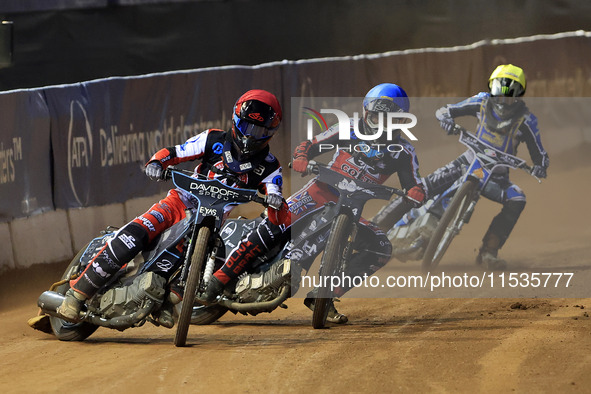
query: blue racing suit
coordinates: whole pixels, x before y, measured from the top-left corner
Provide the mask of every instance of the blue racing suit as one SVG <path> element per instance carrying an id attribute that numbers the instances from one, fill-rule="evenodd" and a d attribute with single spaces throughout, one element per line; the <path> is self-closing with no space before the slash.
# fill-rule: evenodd
<path id="1" fill-rule="evenodd" d="M 456 104 L 449 104 L 437 110 L 436 117 L 444 128 L 450 131 L 455 118 L 462 116 L 474 116 L 478 118 L 476 135 L 480 140 L 497 149 L 516 156 L 519 144 L 524 141 L 534 165 L 535 174 L 539 177 L 545 177 L 549 162 L 548 155 L 542 145 L 536 116 L 531 113 L 523 101 L 510 98 L 515 101 L 503 111 L 499 111 L 495 104 L 506 98 L 494 98 L 488 93 L 482 92 Z M 483 240 L 483 248 L 487 245 L 494 254 L 506 241 L 525 206 L 526 198 L 522 190 L 509 180 L 509 169 L 505 167 L 496 168 L 482 195 L 503 205 L 501 212 L 494 218 Z M 463 167 L 472 161 L 473 151 L 467 151 L 451 162 L 425 177 L 424 182 L 428 199 L 444 191 L 463 175 Z"/>

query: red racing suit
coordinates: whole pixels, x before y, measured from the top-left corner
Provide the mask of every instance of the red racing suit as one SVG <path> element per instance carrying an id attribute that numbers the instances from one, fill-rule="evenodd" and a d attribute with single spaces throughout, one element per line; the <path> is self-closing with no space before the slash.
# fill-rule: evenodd
<path id="1" fill-rule="evenodd" d="M 223 152 L 223 145 L 226 138 L 226 132 L 221 130 L 209 129 L 180 145 L 170 148 L 161 149 L 150 159 L 148 163 L 156 161 L 160 162 L 164 168 L 184 162 L 200 159 L 201 163 L 195 168 L 195 177 L 199 174 L 205 175 L 211 179 L 219 178 L 223 176 L 208 169 L 212 166 L 220 169 L 224 169 Z M 134 222 L 144 227 L 148 233 L 150 241 L 161 232 L 184 218 L 185 208 L 195 208 L 197 204 L 193 195 L 181 189 L 175 189 L 170 191 L 167 197 L 153 206 L 150 210 L 136 218 Z M 235 175 L 244 183 L 246 188 L 257 189 L 264 194 L 282 194 L 282 169 L 276 157 L 270 153 L 268 147 L 260 154 L 263 159 L 254 164 L 251 171 Z M 270 214 L 278 224 L 282 223 L 278 212 L 269 207 Z M 226 217 L 235 206 L 229 206 L 225 212 Z M 226 183 L 227 179 L 223 178 L 221 182 Z M 229 186 L 240 187 L 234 184 Z M 285 213 L 280 217 L 286 217 Z"/>
<path id="2" fill-rule="evenodd" d="M 256 259 L 257 255 L 273 249 L 278 245 L 289 241 L 293 227 L 297 223 L 302 223 L 308 218 L 312 218 L 316 212 L 322 209 L 325 203 L 338 201 L 338 194 L 327 186 L 313 179 L 287 199 L 291 218 L 283 225 L 277 226 L 265 219 L 232 251 L 223 268 L 214 274 L 223 284 L 235 278 Z M 417 193 L 416 197 L 424 196 L 419 169 L 419 163 L 413 146 L 407 141 L 399 137 L 395 144 L 395 152 L 390 152 L 384 146 L 381 151 L 373 150 L 366 154 L 354 152 L 356 147 L 342 146 L 342 141 L 329 164 L 332 169 L 348 177 L 382 185 L 392 174 L 397 173 L 402 187 L 407 191 L 413 190 Z M 375 225 L 362 218 L 354 248 L 355 252 L 348 267 L 352 270 L 344 274 L 351 276 L 367 274 L 371 275 L 387 263 L 391 254 L 391 244 L 383 231 Z M 331 148 L 335 149 L 339 141 L 338 124 L 316 137 L 311 141 L 304 141 L 294 150 L 294 160 L 309 160 Z M 316 251 L 300 258 L 299 265 L 307 271 L 315 258 L 323 249 L 323 244 L 308 248 Z M 351 141 L 354 146 L 358 142 L 352 128 Z M 348 289 L 343 288 L 337 292 L 337 296 L 343 295 Z"/>
<path id="3" fill-rule="evenodd" d="M 192 194 L 180 189 L 171 189 L 165 197 L 145 212 L 120 229 L 112 239 L 99 251 L 85 270 L 71 285 L 75 290 L 90 297 L 115 273 L 148 245 L 159 234 L 184 218 L 186 209 L 194 209 L 196 200 Z M 146 164 L 158 161 L 163 168 L 183 162 L 200 159 L 200 163 L 195 169 L 195 175 L 202 174 L 212 179 L 223 176 L 210 170 L 211 166 L 223 169 L 224 142 L 228 136 L 226 131 L 215 129 L 209 129 L 179 145 L 159 150 Z M 270 153 L 268 147 L 248 162 L 253 165 L 251 170 L 235 175 L 249 188 L 256 189 L 265 194 L 282 194 L 282 169 L 278 160 Z M 280 226 L 287 216 L 287 203 L 279 210 L 268 208 L 270 219 Z M 231 205 L 225 213 L 227 215 L 232 208 Z M 221 182 L 228 183 L 225 177 Z M 233 184 L 229 186 L 241 187 Z"/>

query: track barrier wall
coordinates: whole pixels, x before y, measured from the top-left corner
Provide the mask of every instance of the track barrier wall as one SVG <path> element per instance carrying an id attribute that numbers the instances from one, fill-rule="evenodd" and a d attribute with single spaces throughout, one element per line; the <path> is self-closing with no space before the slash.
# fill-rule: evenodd
<path id="1" fill-rule="evenodd" d="M 292 97 L 362 97 L 374 85 L 384 82 L 398 83 L 413 97 L 465 97 L 487 89 L 486 80 L 496 64 L 511 63 L 523 67 L 528 78 L 527 97 L 591 97 L 591 33 L 579 32 L 505 40 L 484 41 L 461 47 L 400 51 L 371 55 L 269 63 L 256 66 L 231 66 L 96 80 L 74 84 L 10 91 L 0 94 L 0 271 L 65 260 L 72 256 L 102 229 L 109 225 L 120 226 L 144 211 L 166 193 L 170 184 L 152 182 L 141 173 L 145 162 L 160 148 L 177 144 L 210 127 L 229 129 L 233 101 L 247 90 L 255 88 L 267 89 L 277 95 L 284 109 L 283 129 L 272 141 L 272 150 L 285 166 L 290 160 L 290 101 Z M 416 145 L 424 175 L 457 155 L 457 141 L 445 138 L 432 113 L 419 118 L 420 140 Z M 591 128 L 565 126 L 559 135 L 544 130 L 544 117 L 552 114 L 540 114 L 540 126 L 544 143 L 551 156 L 591 142 Z M 430 154 L 437 148 L 438 153 L 450 149 L 447 155 Z M 585 108 L 573 108 L 574 113 L 584 112 Z"/>

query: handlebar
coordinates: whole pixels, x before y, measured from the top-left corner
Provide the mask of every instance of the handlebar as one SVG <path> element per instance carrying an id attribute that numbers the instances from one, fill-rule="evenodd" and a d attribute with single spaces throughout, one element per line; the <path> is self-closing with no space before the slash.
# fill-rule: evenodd
<path id="1" fill-rule="evenodd" d="M 467 132 L 469 131 L 465 128 L 457 124 L 456 123 L 452 129 L 450 134 L 455 135 L 459 135 L 463 132 Z"/>
<path id="2" fill-rule="evenodd" d="M 167 180 L 165 181 L 172 179 L 172 175 L 175 171 L 189 175 L 193 175 L 193 171 L 186 170 L 184 169 L 180 169 L 173 166 L 170 166 L 163 170 L 162 180 Z"/>
<path id="3" fill-rule="evenodd" d="M 320 169 L 324 168 L 330 171 L 338 174 L 343 177 L 343 175 L 334 170 L 330 167 L 326 165 L 317 162 L 313 160 L 310 160 L 306 169 L 306 174 L 311 174 L 320 175 Z M 387 191 L 391 194 L 395 194 L 402 197 L 408 198 L 412 201 L 418 203 L 420 202 L 408 197 L 405 192 L 397 188 L 385 186 L 386 185 L 376 185 L 372 184 L 368 187 L 377 186 Z M 357 182 L 362 184 L 367 182 L 356 180 Z"/>
<path id="4" fill-rule="evenodd" d="M 306 174 L 315 174 L 315 175 L 319 174 L 319 169 L 320 165 L 315 161 L 314 160 L 310 160 L 308 163 L 306 170 Z"/>
<path id="5" fill-rule="evenodd" d="M 459 135 L 463 133 L 471 133 L 467 129 L 457 124 L 455 124 L 450 134 L 455 135 Z M 541 183 L 541 179 L 539 179 L 536 175 L 532 174 L 533 168 L 524 162 L 520 167 L 518 168 L 523 170 L 533 177 L 539 182 L 537 183 Z"/>
<path id="6" fill-rule="evenodd" d="M 235 176 L 210 165 L 210 168 L 214 173 L 222 175 L 228 179 L 236 183 L 237 187 L 244 189 L 248 189 L 247 184 L 242 181 Z M 192 177 L 196 174 L 192 171 L 183 169 L 176 168 L 173 166 L 168 166 L 164 171 L 162 176 L 163 180 L 171 180 L 174 172 L 182 173 Z M 265 198 L 255 194 L 250 199 L 250 201 L 258 203 L 264 206 L 264 207 L 268 207 L 268 205 Z M 201 174 L 197 174 L 197 177 L 203 179 L 207 180 L 211 180 L 205 175 Z"/>
<path id="7" fill-rule="evenodd" d="M 221 170 L 214 166 L 210 165 L 206 163 L 203 163 L 210 171 L 222 176 L 232 181 L 241 188 L 247 188 L 247 184 L 234 175 L 225 171 Z M 171 180 L 173 171 L 180 172 L 191 176 L 195 175 L 194 171 L 177 168 L 173 166 L 168 166 L 164 171 L 162 176 L 163 180 Z M 197 177 L 199 178 L 210 179 L 205 175 L 197 173 Z"/>
<path id="8" fill-rule="evenodd" d="M 260 204 L 264 206 L 265 208 L 269 206 L 268 205 L 266 201 L 266 198 L 262 197 L 258 195 L 255 195 L 252 200 L 252 201 Z"/>
<path id="9" fill-rule="evenodd" d="M 302 176 L 313 174 L 317 175 L 319 172 L 319 167 L 318 163 L 313 160 L 310 160 L 305 171 L 306 172 L 301 173 Z M 288 168 L 292 169 L 292 162 L 288 162 Z"/>
<path id="10" fill-rule="evenodd" d="M 311 160 L 308 163 L 306 170 L 304 172 L 300 173 L 302 177 L 310 174 L 314 174 L 317 175 L 318 173 L 318 165 L 315 161 Z M 292 162 L 288 162 L 288 168 L 292 169 Z"/>

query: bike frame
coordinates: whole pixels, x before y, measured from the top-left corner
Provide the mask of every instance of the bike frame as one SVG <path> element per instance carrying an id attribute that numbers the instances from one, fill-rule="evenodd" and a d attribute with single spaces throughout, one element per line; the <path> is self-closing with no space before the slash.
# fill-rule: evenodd
<path id="1" fill-rule="evenodd" d="M 187 268 L 190 264 L 190 260 L 195 246 L 195 242 L 199 229 L 203 226 L 208 226 L 211 230 L 213 240 L 217 237 L 224 219 L 224 215 L 225 209 L 229 206 L 247 203 L 253 201 L 263 202 L 259 196 L 257 191 L 253 189 L 245 189 L 228 186 L 217 179 L 205 179 L 195 178 L 184 173 L 173 169 L 171 173 L 173 184 L 178 188 L 190 193 L 197 198 L 192 201 L 196 206 L 196 213 L 191 225 L 191 234 L 190 250 L 186 255 L 182 266 L 182 270 L 180 275 L 181 281 L 181 285 L 183 285 L 187 275 Z"/>
<path id="2" fill-rule="evenodd" d="M 335 219 L 338 215 L 343 213 L 351 217 L 353 224 L 353 228 L 351 234 L 351 244 L 355 241 L 357 226 L 361 217 L 364 206 L 370 199 L 380 199 L 389 200 L 394 193 L 401 196 L 406 195 L 401 190 L 350 178 L 331 169 L 327 166 L 311 161 L 309 165 L 313 173 L 317 174 L 316 180 L 329 186 L 334 190 L 338 192 L 339 196 L 336 202 L 328 203 L 317 213 L 313 215 L 311 221 L 304 229 L 292 242 L 291 250 L 303 250 L 306 241 L 321 236 L 331 228 Z"/>
<path id="3" fill-rule="evenodd" d="M 476 204 L 491 179 L 496 168 L 503 167 L 523 169 L 531 173 L 531 169 L 524 160 L 496 149 L 479 140 L 464 129 L 456 127 L 460 134 L 459 141 L 470 149 L 474 157 L 468 166 L 465 174 L 440 196 L 436 198 L 435 203 L 427 209 L 429 213 L 439 217 L 438 222 L 432 233 L 424 250 L 422 266 L 424 271 L 430 270 L 437 266 L 454 238 L 460 231 L 464 224 L 468 223 L 474 210 Z M 416 241 L 417 247 L 422 247 L 423 242 L 418 241 L 420 237 Z M 440 206 L 444 211 L 436 212 Z"/>
<path id="4" fill-rule="evenodd" d="M 490 180 L 496 168 L 502 167 L 506 167 L 514 169 L 523 169 L 529 172 L 532 168 L 527 165 L 525 160 L 499 150 L 486 144 L 465 129 L 458 126 L 457 128 L 460 134 L 459 141 L 473 152 L 474 158 L 468 166 L 464 175 L 455 181 L 453 185 L 439 195 L 434 198 L 434 202 L 428 210 L 432 212 L 438 204 L 445 210 L 459 187 L 470 177 L 477 179 L 479 183 L 478 194 L 468 211 L 472 211 L 480 195 Z"/>

